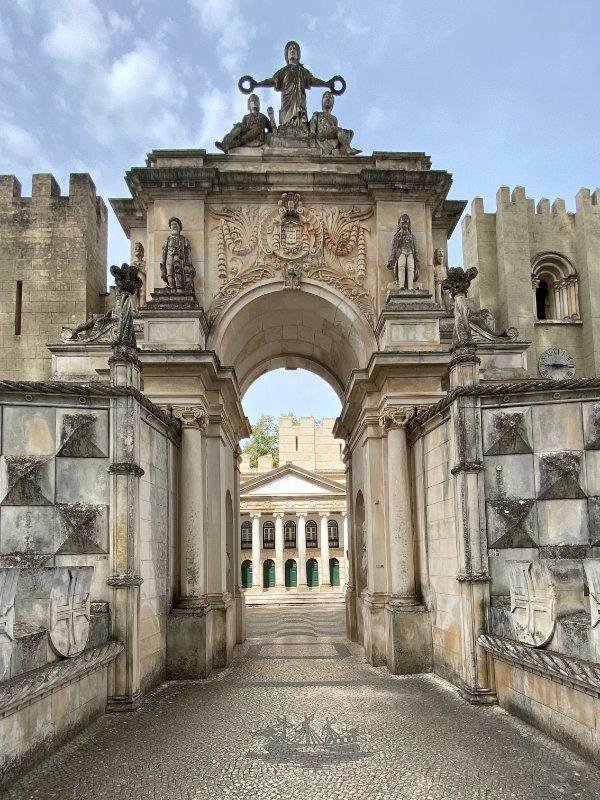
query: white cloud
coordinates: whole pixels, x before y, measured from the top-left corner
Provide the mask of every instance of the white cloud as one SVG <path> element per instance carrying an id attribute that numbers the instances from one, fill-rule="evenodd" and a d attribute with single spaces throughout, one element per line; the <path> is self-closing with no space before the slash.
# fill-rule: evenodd
<path id="1" fill-rule="evenodd" d="M 249 49 L 249 45 L 255 34 L 254 28 L 243 16 L 240 9 L 238 0 L 188 0 L 189 5 L 201 28 L 206 32 L 218 36 L 216 47 L 221 65 L 230 75 L 237 76 Z"/>
<path id="2" fill-rule="evenodd" d="M 369 107 L 364 118 L 365 124 L 365 128 L 369 131 L 374 131 L 380 128 L 385 119 L 385 115 L 382 109 L 378 105 L 374 105 Z"/>
<path id="3" fill-rule="evenodd" d="M 62 0 L 53 7 L 51 14 L 52 26 L 42 41 L 42 48 L 51 57 L 72 65 L 78 65 L 101 58 L 109 47 L 109 32 L 103 17 L 93 0 Z"/>
<path id="4" fill-rule="evenodd" d="M 237 118 L 235 114 L 235 107 L 239 103 L 236 94 L 223 92 L 216 88 L 212 88 L 204 94 L 200 103 L 202 118 L 198 144 L 203 147 L 213 149 L 215 140 L 221 140 L 226 132 L 230 130 L 233 123 Z"/>
<path id="5" fill-rule="evenodd" d="M 11 171 L 17 172 L 22 169 L 29 171 L 33 168 L 37 171 L 51 171 L 45 152 L 37 136 L 18 125 L 5 121 L 0 124 L 0 162 L 11 165 Z"/>

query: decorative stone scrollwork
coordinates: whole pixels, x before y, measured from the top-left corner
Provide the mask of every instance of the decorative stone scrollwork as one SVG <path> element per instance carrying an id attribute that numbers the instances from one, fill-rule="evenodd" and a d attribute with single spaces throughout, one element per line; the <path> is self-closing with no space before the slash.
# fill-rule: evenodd
<path id="1" fill-rule="evenodd" d="M 20 572 L 19 568 L 12 568 L 0 568 L 0 681 L 4 680 L 9 677 L 14 637 L 14 604 L 18 578 Z"/>
<path id="2" fill-rule="evenodd" d="M 386 431 L 391 428 L 398 427 L 405 428 L 408 424 L 410 420 L 417 412 L 417 407 L 413 406 L 401 406 L 397 407 L 386 407 L 379 418 L 379 424 L 382 429 Z"/>
<path id="3" fill-rule="evenodd" d="M 283 278 L 286 288 L 300 288 L 302 279 L 309 278 L 330 285 L 356 304 L 372 325 L 374 318 L 374 300 L 365 287 L 367 256 L 367 237 L 370 231 L 365 221 L 373 215 L 373 208 L 305 206 L 298 193 L 284 193 L 276 206 L 246 207 L 211 209 L 211 217 L 217 223 L 211 230 L 216 240 L 217 264 L 220 287 L 213 299 L 209 312 L 211 322 L 218 316 L 226 305 L 246 288 L 268 278 Z"/>
<path id="4" fill-rule="evenodd" d="M 199 406 L 175 406 L 171 408 L 173 416 L 180 420 L 184 427 L 193 428 L 204 431 L 208 424 L 208 417 L 204 409 Z"/>
<path id="5" fill-rule="evenodd" d="M 56 567 L 55 571 L 50 600 L 50 613 L 51 619 L 49 633 L 50 644 L 59 656 L 69 658 L 79 654 L 84 650 L 89 635 L 90 615 L 90 592 L 93 567 Z"/>

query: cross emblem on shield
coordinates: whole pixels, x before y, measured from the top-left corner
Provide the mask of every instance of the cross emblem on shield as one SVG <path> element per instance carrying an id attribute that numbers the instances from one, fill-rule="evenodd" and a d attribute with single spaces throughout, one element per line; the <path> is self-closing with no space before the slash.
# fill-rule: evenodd
<path id="1" fill-rule="evenodd" d="M 64 657 L 72 657 L 80 653 L 84 650 L 89 635 L 90 613 L 90 592 L 93 567 L 58 567 L 55 571 L 54 583 L 52 588 L 50 609 L 51 613 L 50 641 L 57 654 Z"/>
<path id="2" fill-rule="evenodd" d="M 0 568 L 0 681 L 8 677 L 9 673 L 14 637 L 14 606 L 17 583 L 20 570 L 16 568 Z"/>
<path id="3" fill-rule="evenodd" d="M 509 561 L 511 612 L 519 640 L 524 643 L 538 647 L 545 645 L 549 642 L 554 632 L 556 595 L 548 572 L 539 564 L 526 561 Z"/>

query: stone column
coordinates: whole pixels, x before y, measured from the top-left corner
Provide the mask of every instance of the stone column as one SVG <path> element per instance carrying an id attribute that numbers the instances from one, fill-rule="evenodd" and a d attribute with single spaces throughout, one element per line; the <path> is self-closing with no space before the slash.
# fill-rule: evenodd
<path id="1" fill-rule="evenodd" d="M 274 513 L 275 523 L 275 565 L 276 587 L 285 587 L 284 562 L 284 544 L 283 523 L 284 513 Z"/>
<path id="2" fill-rule="evenodd" d="M 532 277 L 533 302 L 533 314 L 534 320 L 538 318 L 537 315 L 537 290 L 541 282 L 539 278 Z"/>
<path id="3" fill-rule="evenodd" d="M 109 469 L 111 476 L 111 574 L 106 583 L 112 588 L 112 637 L 124 643 L 124 649 L 117 657 L 109 671 L 109 696 L 107 708 L 114 711 L 133 710 L 140 705 L 140 667 L 139 634 L 140 588 L 143 580 L 140 574 L 140 550 L 139 499 L 140 479 L 144 472 L 140 465 L 140 406 L 133 392 L 139 389 L 141 366 L 134 341 L 130 346 L 116 344 L 109 360 L 111 385 L 131 390 L 131 394 L 125 394 L 111 398 L 111 463 Z"/>
<path id="4" fill-rule="evenodd" d="M 252 520 L 252 573 L 253 577 L 252 584 L 254 588 L 261 588 L 260 561 L 261 544 L 260 541 L 260 522 L 261 514 L 258 512 L 252 512 L 250 516 Z"/>
<path id="5" fill-rule="evenodd" d="M 180 606 L 205 605 L 206 585 L 206 565 L 203 511 L 203 492 L 204 476 L 202 450 L 202 432 L 206 425 L 206 414 L 200 406 L 179 406 L 173 408 L 173 414 L 182 421 L 180 493 L 180 551 L 181 555 Z"/>
<path id="6" fill-rule="evenodd" d="M 406 428 L 406 423 L 412 411 L 411 407 L 394 407 L 385 411 L 381 418 L 381 426 L 387 430 L 388 526 L 389 567 L 389 590 L 392 602 L 407 605 L 416 605 L 411 487 L 411 480 Z"/>
<path id="7" fill-rule="evenodd" d="M 320 547 L 322 567 L 322 575 L 321 586 L 330 586 L 329 557 L 328 525 L 329 517 L 329 513 L 320 513 L 319 515 L 321 519 L 320 528 L 320 534 L 321 538 Z"/>
<path id="8" fill-rule="evenodd" d="M 307 514 L 305 513 L 300 513 L 296 515 L 298 519 L 297 530 L 298 569 L 298 587 L 307 587 L 306 566 L 306 540 L 305 529 Z"/>
<path id="9" fill-rule="evenodd" d="M 207 600 L 206 547 L 204 508 L 204 487 L 205 477 L 202 432 L 206 429 L 207 417 L 201 405 L 185 405 L 172 407 L 173 416 L 180 420 L 182 425 L 180 456 L 179 483 L 179 595 L 177 603 L 170 612 L 167 631 L 167 677 L 174 679 L 206 678 L 212 668 L 212 656 L 210 652 L 207 619 L 209 608 Z"/>

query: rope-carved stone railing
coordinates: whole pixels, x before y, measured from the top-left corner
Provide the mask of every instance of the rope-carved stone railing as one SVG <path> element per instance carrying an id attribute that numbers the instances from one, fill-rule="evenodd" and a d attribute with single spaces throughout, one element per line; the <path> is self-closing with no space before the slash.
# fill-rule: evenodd
<path id="1" fill-rule="evenodd" d="M 555 677 L 569 682 L 588 691 L 600 692 L 600 664 L 595 663 L 575 657 L 564 655 L 554 651 L 535 648 L 508 638 L 489 635 L 480 635 L 477 642 L 488 652 L 493 655 L 521 666 L 538 671 L 549 677 Z"/>
<path id="2" fill-rule="evenodd" d="M 511 396 L 546 391 L 565 391 L 591 389 L 600 389 L 600 378 L 583 378 L 567 380 L 526 380 L 508 383 L 485 385 L 477 384 L 453 389 L 436 403 L 425 408 L 411 417 L 407 424 L 408 430 L 415 430 L 437 415 L 443 413 L 458 397 L 477 396 L 481 397 L 498 396 Z"/>
<path id="3" fill-rule="evenodd" d="M 0 716 L 7 714 L 16 707 L 33 700 L 65 684 L 81 677 L 87 673 L 111 662 L 123 649 L 123 644 L 118 641 L 111 641 L 102 645 L 86 650 L 78 656 L 50 663 L 0 684 Z"/>
<path id="4" fill-rule="evenodd" d="M 84 397 L 115 397 L 130 396 L 135 398 L 144 409 L 155 416 L 169 429 L 176 434 L 181 431 L 181 424 L 179 420 L 171 416 L 153 402 L 137 388 L 122 386 L 115 386 L 108 384 L 53 381 L 39 381 L 33 382 L 0 380 L 0 393 L 19 393 L 27 395 L 62 394 Z"/>

